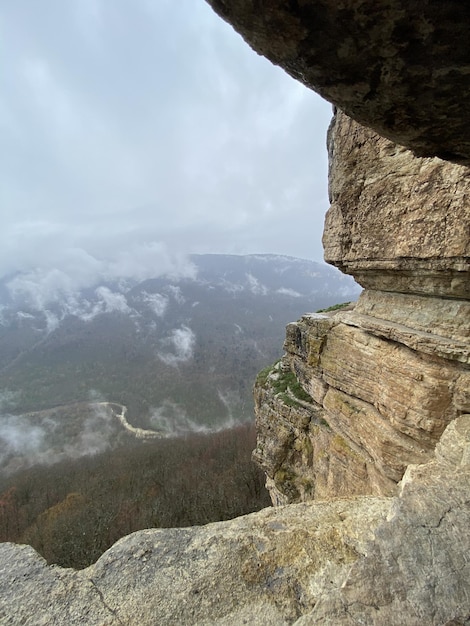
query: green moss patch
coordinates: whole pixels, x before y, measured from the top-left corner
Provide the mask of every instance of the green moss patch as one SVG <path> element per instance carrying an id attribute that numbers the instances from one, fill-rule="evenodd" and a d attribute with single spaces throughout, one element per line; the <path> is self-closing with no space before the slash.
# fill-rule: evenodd
<path id="1" fill-rule="evenodd" d="M 349 302 L 340 303 L 336 304 L 324 309 L 320 309 L 315 312 L 319 313 L 323 313 L 335 311 L 340 310 L 347 307 L 347 306 L 351 304 L 350 300 Z"/>

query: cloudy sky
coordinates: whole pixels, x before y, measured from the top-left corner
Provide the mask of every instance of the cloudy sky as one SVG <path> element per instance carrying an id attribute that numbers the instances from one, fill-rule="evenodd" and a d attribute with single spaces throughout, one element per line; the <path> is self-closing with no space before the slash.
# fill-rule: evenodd
<path id="1" fill-rule="evenodd" d="M 322 260 L 321 235 L 327 200 L 325 135 L 332 107 L 252 51 L 233 30 L 216 16 L 203 0 L 4 0 L 0 5 L 0 212 L 0 277 L 23 270 L 35 281 L 71 280 L 83 286 L 98 276 L 125 275 L 150 276 L 179 264 L 187 253 L 277 253 Z"/>

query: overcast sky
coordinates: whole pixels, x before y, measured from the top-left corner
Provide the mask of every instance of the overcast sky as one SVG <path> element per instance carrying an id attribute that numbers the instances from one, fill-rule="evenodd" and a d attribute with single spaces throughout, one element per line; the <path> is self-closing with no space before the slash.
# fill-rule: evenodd
<path id="1" fill-rule="evenodd" d="M 168 269 L 187 253 L 277 253 L 322 260 L 321 237 L 324 215 L 328 205 L 325 135 L 332 107 L 257 54 L 201 0 L 3 0 L 0 4 L 0 212 L 0 276 L 21 270 L 29 273 L 32 280 L 70 280 L 85 285 L 96 276 L 119 274 L 146 277 Z"/>

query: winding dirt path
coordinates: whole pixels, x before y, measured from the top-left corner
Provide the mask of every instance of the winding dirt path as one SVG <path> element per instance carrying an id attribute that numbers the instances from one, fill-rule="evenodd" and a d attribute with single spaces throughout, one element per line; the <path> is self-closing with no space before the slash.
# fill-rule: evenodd
<path id="1" fill-rule="evenodd" d="M 135 427 L 130 424 L 126 419 L 127 407 L 119 403 L 113 402 L 101 402 L 97 405 L 109 407 L 112 413 L 120 422 L 124 428 L 138 439 L 149 439 L 164 438 L 167 436 L 163 432 Z M 120 413 L 117 412 L 116 408 L 120 409 Z"/>

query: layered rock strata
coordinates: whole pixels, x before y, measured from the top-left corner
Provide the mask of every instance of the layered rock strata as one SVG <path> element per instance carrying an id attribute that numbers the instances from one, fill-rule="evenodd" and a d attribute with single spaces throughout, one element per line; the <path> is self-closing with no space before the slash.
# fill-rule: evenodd
<path id="1" fill-rule="evenodd" d="M 409 463 L 422 463 L 431 457 L 435 446 L 447 425 L 470 408 L 470 170 L 433 158 L 420 158 L 357 124 L 339 111 L 330 128 L 329 137 L 331 206 L 326 218 L 324 240 L 326 259 L 354 277 L 365 289 L 354 309 L 329 315 L 308 314 L 286 328 L 285 355 L 280 363 L 259 377 L 255 388 L 258 442 L 254 457 L 267 473 L 267 484 L 275 504 L 358 494 L 392 494 Z"/>
<path id="2" fill-rule="evenodd" d="M 354 119 L 396 142 L 412 149 L 420 156 L 437 156 L 457 162 L 470 164 L 470 92 L 468 46 L 468 34 L 470 27 L 470 7 L 460 0 L 410 2 L 406 0 L 307 0 L 287 2 L 283 0 L 207 0 L 212 7 L 240 33 L 253 49 L 284 69 L 295 78 L 310 87 L 335 104 Z"/>
<path id="3" fill-rule="evenodd" d="M 328 136 L 330 209 L 327 214 L 323 238 L 325 260 L 335 265 L 343 272 L 352 274 L 364 288 L 377 290 L 470 300 L 470 168 L 448 163 L 437 158 L 417 158 L 409 151 L 363 127 L 338 111 L 331 123 Z M 444 309 L 441 304 L 441 310 L 434 313 L 434 320 L 442 318 L 445 325 L 453 311 Z M 468 330 L 463 317 L 452 322 L 455 328 L 463 323 L 467 334 Z M 413 305 L 404 308 L 412 309 Z"/>

